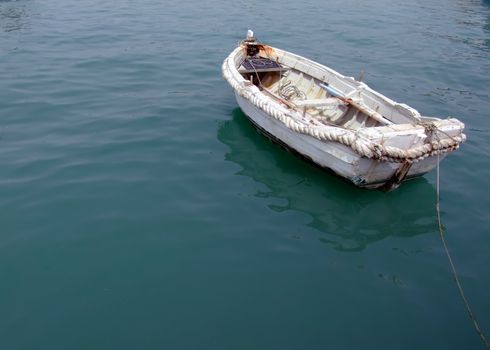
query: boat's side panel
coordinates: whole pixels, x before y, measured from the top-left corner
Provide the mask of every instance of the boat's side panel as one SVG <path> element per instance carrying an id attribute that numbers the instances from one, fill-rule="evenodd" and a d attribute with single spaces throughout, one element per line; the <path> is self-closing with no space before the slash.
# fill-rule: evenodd
<path id="1" fill-rule="evenodd" d="M 368 185 L 372 183 L 381 183 L 389 180 L 398 168 L 402 165 L 401 163 L 379 162 L 364 158 L 362 158 L 357 169 L 360 175 L 357 179 L 360 183 Z M 412 163 L 412 164 L 407 174 L 407 178 L 412 178 L 421 176 L 433 169 L 437 165 L 438 161 L 437 156 L 430 156 L 421 161 Z M 439 156 L 439 160 L 442 160 L 446 155 Z"/>
<path id="2" fill-rule="evenodd" d="M 237 102 L 242 110 L 255 125 L 269 134 L 277 141 L 292 149 L 322 167 L 328 169 L 360 186 L 367 187 L 378 187 L 391 178 L 400 165 L 397 163 L 381 162 L 361 157 L 350 148 L 334 142 L 324 142 L 307 135 L 299 134 L 288 128 L 280 121 L 270 117 L 263 111 L 252 104 L 246 99 L 236 94 Z M 408 177 L 414 177 L 422 175 L 432 169 L 437 163 L 437 157 L 429 157 L 420 162 L 413 164 L 408 174 Z"/>
<path id="3" fill-rule="evenodd" d="M 282 122 L 270 117 L 264 112 L 239 95 L 236 96 L 237 101 L 242 110 L 252 121 L 256 125 L 270 134 L 279 141 L 320 166 L 328 169 L 343 177 L 355 182 L 359 175 L 359 164 L 361 157 L 355 153 L 350 148 L 337 143 L 320 141 L 310 136 L 299 134 L 286 127 Z"/>

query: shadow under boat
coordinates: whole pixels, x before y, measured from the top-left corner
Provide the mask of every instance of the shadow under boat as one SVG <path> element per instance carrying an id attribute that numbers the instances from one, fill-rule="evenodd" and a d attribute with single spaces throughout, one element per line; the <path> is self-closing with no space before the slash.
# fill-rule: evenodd
<path id="1" fill-rule="evenodd" d="M 422 177 L 409 181 L 396 191 L 388 193 L 375 190 L 359 189 L 291 154 L 258 133 L 239 108 L 232 111 L 232 119 L 223 123 L 218 130 L 218 139 L 230 148 L 224 159 L 239 165 L 242 169 L 236 174 L 249 177 L 267 186 L 267 191 L 258 190 L 254 195 L 263 198 L 275 198 L 286 200 L 284 205 L 269 205 L 270 209 L 276 211 L 296 210 L 308 214 L 311 218 L 309 226 L 325 234 L 320 240 L 338 250 L 347 251 L 361 251 L 370 244 L 390 236 L 407 237 L 436 231 L 435 188 Z"/>

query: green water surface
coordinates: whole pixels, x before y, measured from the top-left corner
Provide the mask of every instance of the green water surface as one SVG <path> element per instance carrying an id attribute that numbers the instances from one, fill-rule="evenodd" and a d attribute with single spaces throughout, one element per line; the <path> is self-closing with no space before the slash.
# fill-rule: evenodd
<path id="1" fill-rule="evenodd" d="M 238 108 L 231 88 L 221 79 L 221 62 L 251 27 L 261 40 L 312 59 L 353 77 L 364 69 L 367 84 L 393 99 L 410 105 L 429 116 L 454 116 L 466 123 L 468 141 L 441 164 L 441 212 L 449 246 L 468 297 L 485 333 L 490 331 L 490 251 L 489 215 L 490 3 L 478 0 L 276 1 L 190 1 L 0 0 L 0 349 L 282 349 L 483 349 L 460 299 L 437 230 L 435 204 L 435 173 L 410 181 L 392 193 L 357 189 L 291 155 L 256 132 Z"/>

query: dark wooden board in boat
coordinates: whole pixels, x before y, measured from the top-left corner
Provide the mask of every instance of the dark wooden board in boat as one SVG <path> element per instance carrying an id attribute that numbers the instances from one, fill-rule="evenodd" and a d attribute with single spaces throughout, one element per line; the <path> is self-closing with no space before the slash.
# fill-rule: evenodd
<path id="1" fill-rule="evenodd" d="M 253 58 L 246 58 L 243 62 L 239 70 L 240 73 L 270 72 L 281 71 L 286 70 L 280 64 L 268 58 L 255 57 Z"/>

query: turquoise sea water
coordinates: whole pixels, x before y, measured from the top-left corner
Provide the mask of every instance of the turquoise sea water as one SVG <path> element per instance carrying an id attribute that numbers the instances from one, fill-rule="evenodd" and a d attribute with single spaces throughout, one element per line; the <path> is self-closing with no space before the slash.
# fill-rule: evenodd
<path id="1" fill-rule="evenodd" d="M 289 154 L 257 133 L 238 109 L 231 90 L 221 78 L 221 62 L 251 27 L 261 40 L 318 61 L 348 75 L 357 76 L 363 69 L 368 85 L 431 116 L 456 116 L 467 124 L 468 142 L 441 164 L 442 218 L 453 257 L 468 297 L 483 328 L 490 335 L 490 201 L 488 181 L 490 177 L 490 2 L 475 0 L 278 1 L 190 1 L 0 0 L 0 349 L 482 349 L 481 343 L 472 327 L 456 289 L 437 231 L 435 206 L 435 173 L 409 182 L 392 193 L 359 190 Z"/>

